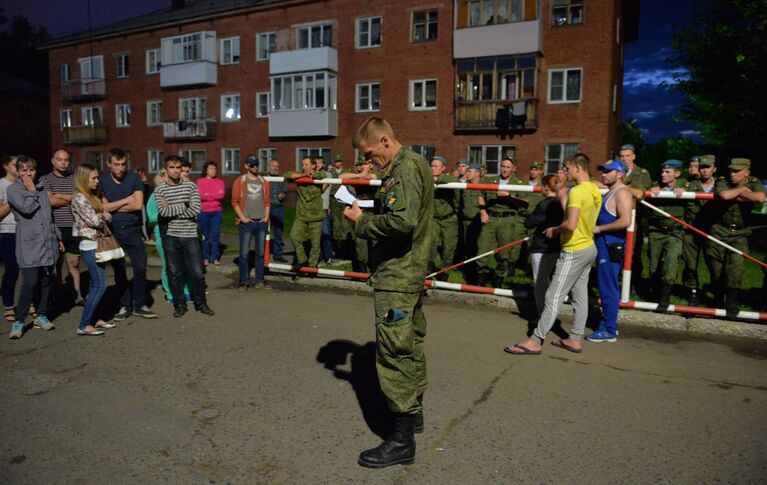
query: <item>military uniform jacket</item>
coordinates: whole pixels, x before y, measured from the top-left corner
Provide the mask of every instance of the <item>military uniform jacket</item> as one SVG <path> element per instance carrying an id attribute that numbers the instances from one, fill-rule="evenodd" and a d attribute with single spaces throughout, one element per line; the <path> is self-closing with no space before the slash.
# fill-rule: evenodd
<path id="1" fill-rule="evenodd" d="M 382 182 L 376 197 L 376 213 L 363 213 L 354 225 L 357 236 L 371 241 L 370 264 L 373 270 L 369 282 L 375 289 L 404 292 L 422 291 L 430 259 L 432 240 L 430 229 L 433 212 L 434 191 L 432 174 L 428 164 L 422 156 L 402 147 L 381 175 Z"/>
<path id="2" fill-rule="evenodd" d="M 650 174 L 647 170 L 636 165 L 634 165 L 634 169 L 632 170 L 631 174 L 626 176 L 624 180 L 624 185 L 645 191 L 649 189 L 652 185 L 652 180 Z"/>
<path id="3" fill-rule="evenodd" d="M 462 215 L 464 220 L 472 220 L 478 215 L 479 211 L 478 196 L 481 195 L 481 191 L 477 190 L 458 190 L 459 195 L 461 202 Z"/>
<path id="4" fill-rule="evenodd" d="M 434 199 L 434 206 L 433 215 L 435 219 L 445 219 L 455 215 L 459 204 L 458 190 L 446 189 L 435 190 Z M 448 174 L 444 174 L 436 178 L 435 184 L 440 184 L 445 183 L 458 182 L 458 178 Z"/>
<path id="5" fill-rule="evenodd" d="M 684 232 L 684 226 L 663 215 L 655 211 L 650 211 L 648 217 L 649 227 L 651 231 L 662 232 Z M 677 218 L 682 219 L 685 217 L 686 206 L 689 206 L 689 201 L 681 199 L 659 199 L 652 199 L 652 204 L 662 209 Z M 688 191 L 689 184 L 684 178 L 676 179 L 673 189 L 681 188 Z M 661 191 L 670 189 L 661 187 Z M 660 187 L 657 183 L 653 187 Z"/>
<path id="6" fill-rule="evenodd" d="M 499 197 L 496 191 L 490 191 L 484 190 L 479 193 L 484 198 L 487 211 L 491 217 L 495 213 L 503 212 L 504 213 L 521 212 L 525 207 L 517 201 L 510 197 Z M 479 183 L 488 184 L 500 184 L 501 180 L 499 176 L 492 176 L 481 179 Z M 508 184 L 513 185 L 522 185 L 524 182 L 512 175 L 511 179 L 509 179 Z"/>
<path id="7" fill-rule="evenodd" d="M 718 237 L 724 237 L 747 236 L 751 234 L 751 230 L 746 227 L 749 212 L 752 210 L 755 203 L 750 201 L 739 201 L 735 200 L 731 201 L 717 200 L 716 203 L 719 209 L 715 215 L 714 224 L 711 229 L 713 234 Z M 764 193 L 765 191 L 761 181 L 757 177 L 749 176 L 746 181 L 746 185 L 751 191 Z M 721 178 L 716 183 L 714 190 L 717 196 L 724 191 L 737 187 L 725 178 Z"/>
<path id="8" fill-rule="evenodd" d="M 310 184 L 297 184 L 297 194 L 298 198 L 296 210 L 296 218 L 306 222 L 317 222 L 324 220 L 324 213 L 322 199 L 322 185 Z M 316 180 L 327 178 L 326 172 L 319 172 L 314 174 L 313 178 Z M 285 178 L 291 177 L 295 172 L 285 172 Z"/>

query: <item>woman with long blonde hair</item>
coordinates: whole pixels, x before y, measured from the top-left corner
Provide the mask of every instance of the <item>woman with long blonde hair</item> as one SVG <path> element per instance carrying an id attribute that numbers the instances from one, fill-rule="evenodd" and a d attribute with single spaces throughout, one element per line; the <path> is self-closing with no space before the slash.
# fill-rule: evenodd
<path id="1" fill-rule="evenodd" d="M 74 192 L 71 202 L 71 209 L 74 217 L 73 236 L 80 238 L 79 248 L 81 255 L 87 266 L 90 278 L 90 284 L 79 326 L 77 330 L 77 335 L 94 336 L 103 334 L 103 329 L 115 328 L 114 323 L 98 319 L 96 323 L 92 324 L 98 306 L 107 288 L 106 273 L 103 267 L 96 262 L 97 240 L 106 223 L 111 220 L 111 215 L 104 210 L 99 187 L 99 174 L 95 167 L 84 163 L 76 169 L 74 175 Z"/>

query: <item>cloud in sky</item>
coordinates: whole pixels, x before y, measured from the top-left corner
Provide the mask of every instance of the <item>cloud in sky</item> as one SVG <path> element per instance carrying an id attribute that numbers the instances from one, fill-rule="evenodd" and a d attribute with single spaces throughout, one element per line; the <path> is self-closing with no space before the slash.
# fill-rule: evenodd
<path id="1" fill-rule="evenodd" d="M 687 73 L 686 69 L 676 68 L 672 68 L 656 67 L 647 69 L 628 69 L 624 74 L 624 89 L 629 90 L 635 90 L 641 88 L 652 87 L 663 88 L 665 84 L 673 84 L 678 77 L 686 77 Z"/>

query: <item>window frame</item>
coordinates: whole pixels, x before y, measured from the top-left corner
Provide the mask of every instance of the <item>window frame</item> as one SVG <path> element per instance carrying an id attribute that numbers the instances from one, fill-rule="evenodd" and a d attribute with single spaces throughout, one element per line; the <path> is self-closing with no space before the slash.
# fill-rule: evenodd
<path id="1" fill-rule="evenodd" d="M 239 174 L 240 172 L 242 160 L 241 157 L 241 149 L 233 147 L 223 147 L 221 153 L 221 167 L 222 175 L 226 175 Z M 227 167 L 228 162 L 233 165 L 231 167 Z M 232 155 L 231 160 L 228 160 L 228 155 Z M 236 157 L 232 156 L 236 153 Z"/>
<path id="2" fill-rule="evenodd" d="M 546 174 L 556 173 L 559 168 L 563 166 L 564 162 L 568 157 L 577 153 L 580 149 L 579 143 L 546 143 L 544 149 L 544 170 Z M 560 151 L 558 158 L 554 159 L 554 157 L 550 156 L 550 151 L 552 147 L 557 147 Z M 552 163 L 556 164 L 552 167 Z"/>
<path id="3" fill-rule="evenodd" d="M 367 83 L 358 83 L 355 87 L 355 112 L 358 113 L 379 112 L 381 109 L 381 92 L 380 90 L 381 82 L 369 82 Z M 360 101 L 362 99 L 362 95 L 361 91 L 364 87 L 368 89 L 368 108 L 361 108 Z M 378 86 L 378 107 L 373 107 L 373 87 Z"/>
<path id="4" fill-rule="evenodd" d="M 271 110 L 271 91 L 260 91 L 256 93 L 256 118 L 263 119 L 268 118 Z M 266 113 L 262 115 L 261 108 L 261 100 L 262 96 L 266 96 Z"/>
<path id="5" fill-rule="evenodd" d="M 583 102 L 583 86 L 584 82 L 583 67 L 569 67 L 567 68 L 563 68 L 549 69 L 547 75 L 548 82 L 547 85 L 547 104 L 570 104 Z M 578 98 L 575 100 L 567 99 L 567 81 L 569 72 L 578 72 L 580 77 L 579 80 L 579 89 Z M 562 73 L 562 99 L 552 99 L 552 78 L 555 73 Z"/>
<path id="6" fill-rule="evenodd" d="M 161 69 L 161 49 L 157 48 L 158 49 L 147 49 L 145 53 L 145 71 L 147 75 L 159 74 Z M 154 64 L 150 60 L 150 56 L 154 55 Z"/>
<path id="7" fill-rule="evenodd" d="M 163 100 L 150 100 L 146 102 L 147 110 L 147 119 L 146 119 L 148 127 L 159 126 L 163 124 Z M 159 109 L 157 111 L 159 115 L 159 120 L 153 121 L 152 118 L 153 106 L 156 106 L 159 105 Z"/>
<path id="8" fill-rule="evenodd" d="M 439 91 L 437 78 L 427 78 L 425 79 L 417 79 L 409 81 L 409 86 L 408 107 L 409 111 L 436 111 L 438 108 L 438 101 Z M 416 106 L 415 101 L 415 88 L 416 84 L 422 84 L 422 93 L 421 100 L 425 105 L 427 96 L 427 83 L 430 83 L 433 82 L 435 91 L 434 100 L 434 106 Z"/>
<path id="9" fill-rule="evenodd" d="M 276 32 L 272 31 L 267 32 L 261 32 L 256 34 L 256 61 L 262 61 L 269 60 L 271 53 L 276 52 Z M 262 48 L 261 43 L 266 41 L 266 55 L 263 57 L 261 57 Z M 274 50 L 269 49 L 271 44 L 270 39 L 273 40 L 273 44 Z M 265 39 L 262 42 L 262 36 Z"/>
<path id="10" fill-rule="evenodd" d="M 73 116 L 72 118 L 73 110 L 70 108 L 64 108 L 60 110 L 60 115 L 59 119 L 60 125 L 60 130 L 62 131 L 66 128 L 71 128 L 73 125 Z M 67 123 L 65 123 L 65 113 L 67 113 Z"/>
<path id="11" fill-rule="evenodd" d="M 230 36 L 232 37 L 220 38 L 220 65 L 235 65 L 240 64 L 241 57 L 240 40 L 240 36 Z M 229 42 L 229 61 L 226 60 L 225 49 L 225 45 Z M 235 54 L 235 42 L 236 44 L 236 57 Z"/>
<path id="12" fill-rule="evenodd" d="M 337 81 L 336 74 L 327 70 L 312 71 L 278 75 L 270 77 L 270 112 L 279 111 L 291 111 L 311 109 L 328 109 L 337 110 Z M 307 102 L 310 89 L 312 94 L 310 106 Z M 321 75 L 322 90 L 318 90 L 318 82 Z M 301 81 L 301 88 L 297 87 L 296 80 Z M 318 92 L 322 92 L 322 99 L 318 100 Z"/>
<path id="13" fill-rule="evenodd" d="M 259 170 L 260 172 L 264 173 L 268 172 L 268 163 L 273 159 L 278 159 L 278 149 L 271 147 L 264 147 L 258 148 Z"/>
<path id="14" fill-rule="evenodd" d="M 331 22 L 319 22 L 315 23 L 309 24 L 296 27 L 296 50 L 301 50 L 328 47 L 332 47 L 333 43 L 333 27 Z M 315 27 L 320 29 L 320 45 L 315 46 L 312 42 L 312 31 Z M 301 44 L 301 32 L 305 30 L 307 31 L 307 44 L 304 48 Z M 325 44 L 325 30 L 329 30 L 329 42 Z"/>
<path id="15" fill-rule="evenodd" d="M 179 157 L 186 158 L 192 163 L 192 165 L 190 173 L 196 174 L 200 174 L 202 171 L 202 166 L 207 160 L 207 153 L 206 149 L 188 148 L 179 148 Z M 193 160 L 190 154 L 200 152 L 203 154 L 202 158 L 202 162 L 196 171 Z M 184 156 L 186 151 L 189 156 Z"/>
<path id="16" fill-rule="evenodd" d="M 582 0 L 553 0 L 551 3 L 551 21 L 550 26 L 556 28 L 566 26 L 574 26 L 583 25 L 585 22 L 585 2 Z M 561 9 L 565 8 L 565 13 L 564 22 L 560 23 L 557 23 L 556 19 L 561 17 L 555 17 L 555 9 Z M 580 16 L 578 22 L 573 22 L 572 10 L 575 6 L 580 8 Z"/>
<path id="17" fill-rule="evenodd" d="M 415 43 L 432 42 L 438 40 L 439 36 L 439 9 L 425 9 L 423 10 L 418 10 L 411 12 L 411 43 Z M 417 24 L 415 18 L 417 14 L 424 14 L 424 19 L 422 23 L 424 27 L 424 39 L 415 39 L 416 31 L 416 25 L 420 25 L 420 22 Z M 429 14 L 435 13 L 437 17 L 434 23 L 436 23 L 436 29 L 434 37 L 429 37 L 429 25 L 433 22 L 429 20 Z"/>
<path id="18" fill-rule="evenodd" d="M 235 122 L 240 120 L 242 112 L 241 109 L 241 97 L 239 93 L 227 93 L 221 95 L 220 98 L 221 113 L 220 113 L 222 122 Z M 225 116 L 227 107 L 235 98 L 236 100 L 236 118 L 229 118 Z M 227 98 L 231 98 L 231 101 L 227 101 Z"/>
<path id="19" fill-rule="evenodd" d="M 370 16 L 368 17 L 363 17 L 355 19 L 355 49 L 364 49 L 377 48 L 382 45 L 382 16 Z M 373 28 L 373 23 L 376 19 L 378 22 L 378 43 L 376 44 L 372 43 Z M 361 42 L 362 26 L 365 21 L 367 24 L 367 42 L 365 45 Z"/>
<path id="20" fill-rule="evenodd" d="M 116 78 L 121 79 L 128 78 L 130 70 L 129 65 L 129 55 L 126 53 L 115 54 L 116 70 Z"/>
<path id="21" fill-rule="evenodd" d="M 104 110 L 102 105 L 95 106 L 81 106 L 81 117 L 83 126 L 106 126 L 104 115 Z M 100 119 L 101 123 L 99 124 L 95 123 L 94 112 L 98 112 Z M 90 113 L 90 115 L 86 116 L 86 113 Z M 87 122 L 90 120 L 90 123 Z"/>
<path id="22" fill-rule="evenodd" d="M 69 63 L 61 63 L 59 70 L 60 80 L 61 84 L 65 84 L 71 80 L 71 68 Z"/>
<path id="23" fill-rule="evenodd" d="M 295 166 L 297 171 L 302 171 L 301 160 L 306 156 L 322 156 L 326 162 L 331 160 L 331 152 L 329 147 L 295 147 L 295 153 L 296 157 Z"/>
<path id="24" fill-rule="evenodd" d="M 147 149 L 147 169 L 149 173 L 158 173 L 164 166 L 164 152 L 162 149 L 152 148 Z M 152 164 L 157 163 L 156 167 Z"/>
<path id="25" fill-rule="evenodd" d="M 467 159 L 472 163 L 485 163 L 487 166 L 487 175 L 491 175 L 495 176 L 500 174 L 500 164 L 503 159 L 507 157 L 515 159 L 518 151 L 517 145 L 511 144 L 471 144 L 467 146 Z M 487 153 L 488 148 L 497 149 L 497 154 L 495 159 L 489 161 Z M 480 149 L 479 160 L 476 155 L 472 153 L 472 149 Z M 496 170 L 490 170 L 493 163 Z M 510 149 L 511 154 L 507 153 Z"/>
<path id="26" fill-rule="evenodd" d="M 436 154 L 436 145 L 410 145 L 409 149 L 419 154 L 425 158 L 429 163 Z"/>
<path id="27" fill-rule="evenodd" d="M 207 118 L 207 96 L 199 96 L 197 97 L 179 98 L 178 103 L 179 110 L 178 121 L 188 121 L 203 120 Z M 198 115 L 197 117 L 191 118 L 183 116 L 184 110 L 184 102 L 193 102 L 194 106 L 194 110 Z M 191 111 L 189 108 L 187 111 Z"/>
<path id="28" fill-rule="evenodd" d="M 131 126 L 131 110 L 130 103 L 115 103 L 116 115 L 116 128 L 126 128 Z M 123 119 L 121 124 L 121 117 L 120 115 L 121 111 L 121 107 L 123 112 Z"/>

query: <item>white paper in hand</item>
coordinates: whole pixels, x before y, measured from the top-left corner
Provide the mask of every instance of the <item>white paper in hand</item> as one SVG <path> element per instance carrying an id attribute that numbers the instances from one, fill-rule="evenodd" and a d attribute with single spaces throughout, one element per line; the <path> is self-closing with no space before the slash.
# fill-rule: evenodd
<path id="1" fill-rule="evenodd" d="M 346 186 L 342 185 L 335 193 L 335 197 L 337 201 L 346 205 L 351 205 L 356 200 L 360 208 L 374 208 L 374 200 L 362 200 L 356 199 L 352 193 L 348 190 Z"/>

